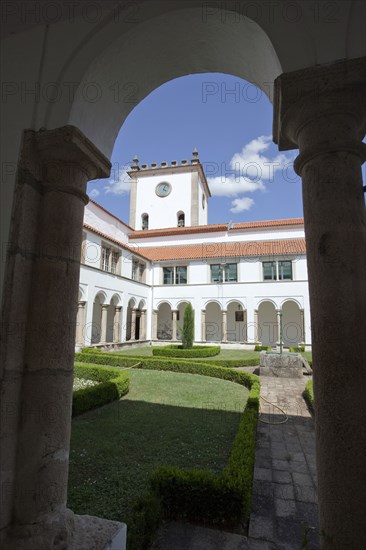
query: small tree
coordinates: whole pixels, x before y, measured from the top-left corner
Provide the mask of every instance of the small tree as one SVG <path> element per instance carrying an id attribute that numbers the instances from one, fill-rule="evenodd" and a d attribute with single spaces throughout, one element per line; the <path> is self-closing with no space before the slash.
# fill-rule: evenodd
<path id="1" fill-rule="evenodd" d="M 182 333 L 182 345 L 183 349 L 192 349 L 193 345 L 194 337 L 194 312 L 191 304 L 188 303 L 185 309 Z"/>

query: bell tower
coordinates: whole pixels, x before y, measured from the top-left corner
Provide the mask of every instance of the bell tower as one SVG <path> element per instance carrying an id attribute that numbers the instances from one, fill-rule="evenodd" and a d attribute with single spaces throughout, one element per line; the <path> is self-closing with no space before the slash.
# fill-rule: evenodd
<path id="1" fill-rule="evenodd" d="M 198 156 L 198 151 L 194 149 L 190 163 L 184 159 L 179 163 L 174 159 L 170 164 L 161 161 L 160 166 L 156 163 L 146 164 L 139 164 L 139 159 L 135 156 L 131 169 L 128 173 L 131 179 L 130 206 L 130 217 L 129 224 L 136 230 L 143 230 L 167 228 L 208 225 L 208 210 L 207 206 L 208 200 L 211 195 L 203 169 Z"/>

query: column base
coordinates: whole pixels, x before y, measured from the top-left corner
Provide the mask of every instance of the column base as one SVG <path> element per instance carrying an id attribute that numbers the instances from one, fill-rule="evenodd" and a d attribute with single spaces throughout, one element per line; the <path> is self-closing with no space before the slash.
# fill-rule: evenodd
<path id="1" fill-rule="evenodd" d="M 125 550 L 126 544 L 127 526 L 123 523 L 86 515 L 76 515 L 70 510 L 66 510 L 66 512 L 50 521 L 28 525 L 14 525 L 0 533 L 0 545 L 3 550 L 48 550 L 79 550 L 83 548 L 90 550 Z"/>

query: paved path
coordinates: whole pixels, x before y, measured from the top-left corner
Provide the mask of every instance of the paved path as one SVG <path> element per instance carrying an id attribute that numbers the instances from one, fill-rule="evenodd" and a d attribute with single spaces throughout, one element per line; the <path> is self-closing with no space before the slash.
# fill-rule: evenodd
<path id="1" fill-rule="evenodd" d="M 261 397 L 282 408 L 288 416 L 287 422 L 282 424 L 271 424 L 284 420 L 284 415 L 277 409 L 261 400 L 261 419 L 271 423 L 258 422 L 253 494 L 253 510 L 250 518 L 249 531 L 249 538 L 243 536 L 176 522 L 165 523 L 160 530 L 153 550 L 319 550 L 316 493 L 314 422 L 302 397 L 302 392 L 308 378 L 298 379 L 286 379 L 267 377 L 261 377 Z"/>

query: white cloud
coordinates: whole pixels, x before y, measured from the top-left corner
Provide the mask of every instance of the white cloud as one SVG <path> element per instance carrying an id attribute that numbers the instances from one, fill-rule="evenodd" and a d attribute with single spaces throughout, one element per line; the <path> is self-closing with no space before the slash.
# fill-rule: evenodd
<path id="1" fill-rule="evenodd" d="M 100 191 L 97 189 L 93 189 L 88 193 L 90 198 L 93 199 L 97 198 L 100 194 Z"/>
<path id="2" fill-rule="evenodd" d="M 254 199 L 247 197 L 241 197 L 243 198 L 238 198 L 233 200 L 232 203 L 232 208 L 229 210 L 233 213 L 239 213 L 243 211 L 248 210 L 251 208 L 254 203 Z"/>
<path id="3" fill-rule="evenodd" d="M 220 175 L 213 174 L 207 178 L 210 189 L 213 196 L 239 197 L 232 201 L 232 205 L 231 212 L 238 213 L 244 210 L 248 210 L 254 203 L 254 199 L 242 196 L 245 194 L 266 190 L 266 183 L 273 182 L 275 173 L 288 167 L 292 162 L 292 154 L 288 155 L 281 153 L 271 156 L 265 153 L 269 148 L 272 142 L 271 136 L 261 136 L 247 143 L 240 152 L 234 154 L 227 167 L 224 162 L 221 166 L 216 166 L 211 163 L 208 166 L 212 173 L 216 170 Z"/>
<path id="4" fill-rule="evenodd" d="M 129 193 L 130 189 L 131 180 L 127 172 L 130 168 L 121 167 L 123 168 L 112 169 L 112 177 L 109 179 L 108 184 L 104 189 L 106 193 L 110 193 L 120 195 L 127 193 Z"/>
<path id="5" fill-rule="evenodd" d="M 261 180 L 257 181 L 242 177 L 233 175 L 228 177 L 222 177 L 220 176 L 208 179 L 210 189 L 213 196 L 236 196 L 242 193 L 248 193 L 254 192 L 258 190 L 265 190 L 265 185 Z"/>

